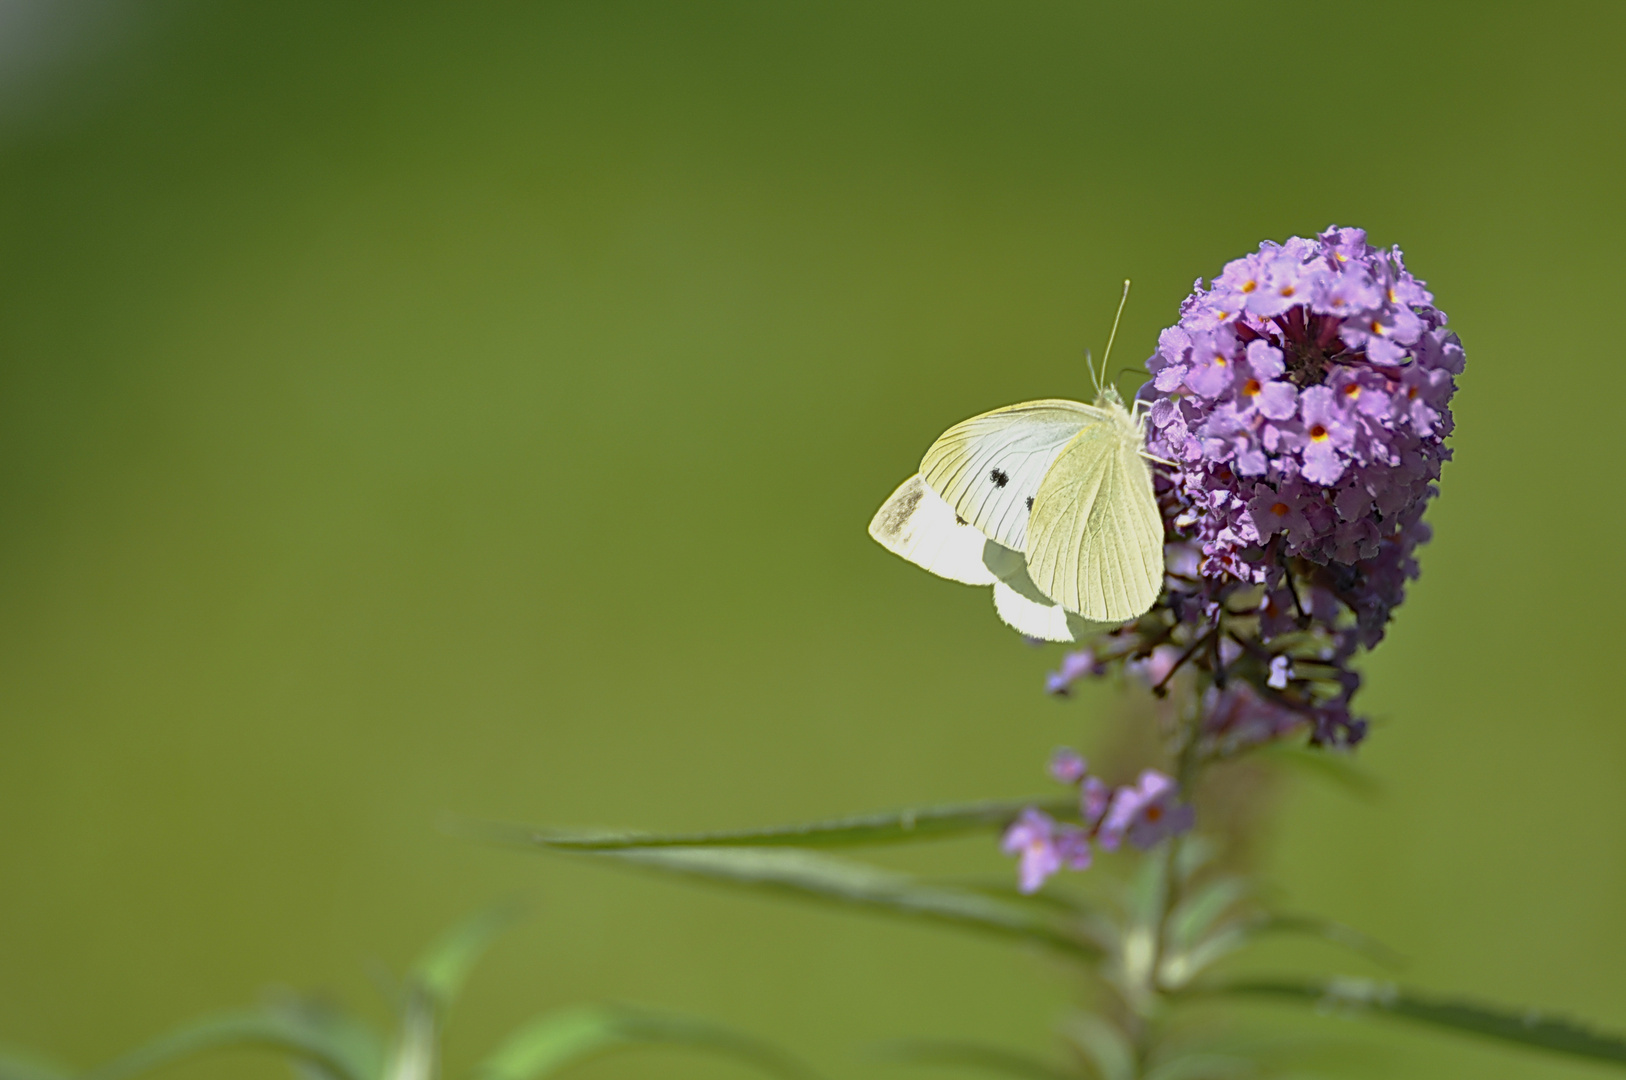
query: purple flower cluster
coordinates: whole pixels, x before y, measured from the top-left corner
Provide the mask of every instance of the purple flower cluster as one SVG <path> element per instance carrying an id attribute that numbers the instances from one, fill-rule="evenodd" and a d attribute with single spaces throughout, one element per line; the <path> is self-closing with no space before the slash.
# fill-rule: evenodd
<path id="1" fill-rule="evenodd" d="M 1360 680 L 1348 663 L 1359 648 L 1375 646 L 1417 569 L 1413 551 L 1431 535 L 1422 517 L 1450 450 L 1443 444 L 1454 423 L 1448 405 L 1464 363 L 1463 348 L 1424 286 L 1406 270 L 1400 251 L 1372 248 L 1361 230 L 1330 228 L 1313 240 L 1295 237 L 1229 263 L 1206 290 L 1200 282 L 1146 364 L 1153 376 L 1137 396 L 1149 405 L 1148 453 L 1161 461 L 1155 484 L 1168 530 L 1166 590 L 1151 613 L 1069 655 L 1047 686 L 1063 695 L 1074 680 L 1122 666 L 1163 694 L 1182 671 L 1196 671 L 1208 749 L 1223 754 L 1306 727 L 1316 743 L 1347 745 L 1359 741 L 1366 727 L 1348 708 Z"/>
<path id="2" fill-rule="evenodd" d="M 1002 850 L 1019 858 L 1019 889 L 1024 893 L 1034 893 L 1048 877 L 1062 869 L 1086 870 L 1092 863 L 1092 840 L 1106 851 L 1115 851 L 1125 839 L 1139 850 L 1149 849 L 1164 838 L 1189 830 L 1194 822 L 1193 807 L 1178 802 L 1179 784 L 1156 770 L 1144 770 L 1136 783 L 1113 788 L 1088 773 L 1084 758 L 1064 748 L 1055 754 L 1049 771 L 1054 779 L 1079 788 L 1079 811 L 1083 826 L 1064 825 L 1036 808 L 1028 808 L 1007 828 L 1002 840 Z"/>
<path id="3" fill-rule="evenodd" d="M 1362 230 L 1331 228 L 1314 240 L 1295 237 L 1229 263 L 1208 289 L 1197 288 L 1182 306 L 1180 322 L 1161 333 L 1157 352 L 1146 363 L 1154 378 L 1140 395 L 1152 405 L 1148 452 L 1174 462 L 1170 477 L 1181 508 L 1173 524 L 1201 546 L 1203 572 L 1262 584 L 1281 578 L 1280 556 L 1301 557 L 1314 564 L 1352 566 L 1382 557 L 1385 545 L 1407 552 L 1421 540 L 1420 517 L 1449 452 L 1443 441 L 1453 426 L 1448 404 L 1463 366 L 1463 349 L 1425 287 L 1406 270 L 1398 247 L 1384 252 L 1369 245 Z"/>

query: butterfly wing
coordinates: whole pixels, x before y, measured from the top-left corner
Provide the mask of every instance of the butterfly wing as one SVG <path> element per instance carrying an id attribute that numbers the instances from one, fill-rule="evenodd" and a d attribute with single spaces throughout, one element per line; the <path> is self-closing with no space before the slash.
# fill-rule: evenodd
<path id="1" fill-rule="evenodd" d="M 1046 399 L 1005 407 L 968 419 L 947 430 L 929 449 L 921 462 L 921 478 L 963 519 L 1001 545 L 1019 551 L 1026 549 L 1030 501 L 1035 498 L 1045 475 L 1065 446 L 1084 428 L 1108 420 L 1108 410 L 1061 399 Z"/>
<path id="2" fill-rule="evenodd" d="M 1059 453 L 1036 494 L 1028 530 L 1027 563 L 1032 580 L 1039 591 L 1068 610 L 1092 620 L 1119 624 L 1142 615 L 1154 602 L 1163 584 L 1163 526 L 1152 488 L 1150 470 L 1141 455 L 1141 428 L 1120 405 L 1107 406 L 1108 421 L 1083 428 Z"/>
<path id="3" fill-rule="evenodd" d="M 1068 611 L 1039 592 L 1029 576 L 1026 562 L 1021 553 L 990 543 L 984 554 L 984 563 L 997 577 L 993 590 L 996 612 L 1004 623 L 1028 637 L 1055 642 L 1077 642 L 1111 628 L 1112 624 L 1092 622 Z"/>
<path id="4" fill-rule="evenodd" d="M 978 531 L 957 517 L 953 509 L 925 484 L 918 473 L 904 482 L 886 501 L 874 516 L 869 526 L 869 534 L 885 548 L 938 576 L 971 585 L 990 585 L 998 579 L 983 562 L 983 550 L 991 542 Z"/>

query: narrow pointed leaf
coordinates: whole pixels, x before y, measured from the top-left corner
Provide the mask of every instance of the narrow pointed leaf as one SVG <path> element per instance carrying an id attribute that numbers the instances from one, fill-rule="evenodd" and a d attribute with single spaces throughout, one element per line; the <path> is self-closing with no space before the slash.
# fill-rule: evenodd
<path id="1" fill-rule="evenodd" d="M 384 1080 L 433 1080 L 439 1068 L 438 1009 L 434 998 L 420 986 L 410 989 L 384 1073 Z"/>
<path id="2" fill-rule="evenodd" d="M 1240 950 L 1259 937 L 1269 934 L 1293 934 L 1314 937 L 1345 948 L 1390 969 L 1401 966 L 1398 954 L 1373 938 L 1343 924 L 1310 916 L 1274 914 L 1262 914 L 1224 924 L 1190 947 L 1178 947 L 1164 958 L 1159 975 L 1165 986 L 1176 990 L 1185 986 L 1219 960 Z"/>
<path id="3" fill-rule="evenodd" d="M 1313 937 L 1344 947 L 1365 957 L 1384 967 L 1392 969 L 1403 966 L 1403 957 L 1387 945 L 1354 928 L 1341 923 L 1312 916 L 1276 913 L 1263 915 L 1249 923 L 1250 935 L 1279 934 L 1295 934 Z"/>
<path id="4" fill-rule="evenodd" d="M 786 1080 L 815 1080 L 814 1074 L 783 1052 L 762 1041 L 715 1024 L 689 1018 L 617 1006 L 583 1006 L 546 1015 L 520 1028 L 479 1066 L 476 1080 L 540 1080 L 581 1062 L 618 1050 L 639 1046 L 668 1046 L 685 1047 L 734 1059 Z"/>
<path id="5" fill-rule="evenodd" d="M 1431 1026 L 1593 1060 L 1626 1065 L 1626 1036 L 1595 1031 L 1567 1018 L 1545 1015 L 1530 1009 L 1524 1012 L 1405 991 L 1389 983 L 1360 979 L 1336 979 L 1320 982 L 1245 980 L 1199 988 L 1193 994 L 1272 997 L 1311 1003 L 1322 1009 L 1357 1015 L 1367 1014 L 1392 1016 Z"/>
<path id="6" fill-rule="evenodd" d="M 602 1054 L 626 1044 L 613 1013 L 600 1007 L 579 1007 L 545 1015 L 523 1026 L 511 1035 L 481 1063 L 476 1074 L 478 1080 L 530 1080 L 551 1075 L 564 1067 Z"/>
<path id="7" fill-rule="evenodd" d="M 1035 1080 L 1078 1080 L 1076 1075 L 1026 1055 L 1000 1047 L 959 1041 L 912 1040 L 887 1044 L 879 1048 L 879 1055 L 886 1059 L 910 1065 L 943 1066 Z"/>
<path id="8" fill-rule="evenodd" d="M 480 822 L 453 827 L 493 841 L 581 851 L 606 851 L 629 848 L 686 847 L 823 847 L 907 842 L 946 837 L 981 830 L 1002 829 L 1029 807 L 1037 806 L 1056 817 L 1078 817 L 1076 799 L 997 800 L 914 808 L 782 826 L 711 832 L 655 833 L 619 830 L 536 829 L 515 825 Z"/>
<path id="9" fill-rule="evenodd" d="M 1043 908 L 1000 899 L 964 889 L 927 884 L 908 874 L 842 858 L 802 851 L 731 848 L 655 848 L 598 852 L 598 856 L 676 874 L 699 877 L 744 887 L 810 897 L 1029 940 L 1094 960 L 1099 951 L 1075 934 L 1067 919 Z"/>
<path id="10" fill-rule="evenodd" d="M 456 998 L 474 965 L 497 937 L 518 919 L 520 912 L 516 905 L 501 905 L 484 910 L 455 925 L 425 951 L 414 964 L 411 977 L 414 984 L 429 996 L 438 1008 L 443 1009 Z"/>
<path id="11" fill-rule="evenodd" d="M 1218 920 L 1247 894 L 1248 888 L 1245 882 L 1235 877 L 1223 877 L 1192 891 L 1179 902 L 1169 916 L 1167 933 L 1172 944 L 1178 948 L 1188 948 L 1210 931 Z"/>
<path id="12" fill-rule="evenodd" d="M 1229 1080 L 1257 1075 L 1259 1070 L 1254 1063 L 1243 1058 L 1209 1053 L 1197 1053 L 1175 1057 L 1157 1066 L 1145 1074 L 1145 1080 Z"/>
<path id="13" fill-rule="evenodd" d="M 270 1006 L 265 1011 L 297 1026 L 329 1048 L 328 1058 L 351 1062 L 369 1077 L 379 1076 L 383 1063 L 383 1043 L 373 1029 L 350 1014 L 324 1000 L 294 996 Z M 295 1057 L 292 1063 L 295 1070 L 331 1080 L 343 1080 L 343 1075 L 314 1057 Z"/>
<path id="14" fill-rule="evenodd" d="M 377 1080 L 381 1070 L 381 1052 L 370 1034 L 352 1024 L 312 1023 L 299 1017 L 264 1011 L 246 1011 L 210 1016 L 177 1029 L 128 1054 L 83 1075 L 89 1080 L 124 1080 L 178 1060 L 223 1048 L 260 1048 L 314 1063 L 345 1080 Z"/>
<path id="15" fill-rule="evenodd" d="M 1121 1031 L 1101 1016 L 1091 1013 L 1082 1013 L 1074 1016 L 1064 1027 L 1064 1034 L 1079 1050 L 1093 1067 L 1100 1080 L 1134 1080 L 1136 1069 L 1134 1051 Z"/>

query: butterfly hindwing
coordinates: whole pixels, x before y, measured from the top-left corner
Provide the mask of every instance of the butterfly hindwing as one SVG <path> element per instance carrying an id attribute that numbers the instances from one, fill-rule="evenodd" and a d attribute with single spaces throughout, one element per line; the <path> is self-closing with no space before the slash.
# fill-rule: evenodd
<path id="1" fill-rule="evenodd" d="M 1140 453 L 1143 441 L 1140 425 L 1116 402 L 1107 405 L 1108 421 L 1084 428 L 1059 452 L 1035 495 L 1025 552 L 1030 576 L 1039 590 L 1067 610 L 1092 620 L 1120 623 L 1142 615 L 1154 602 L 1163 584 L 1163 525 L 1153 492 L 1149 468 Z"/>
<path id="2" fill-rule="evenodd" d="M 984 563 L 998 578 L 993 587 L 995 609 L 1002 621 L 1026 636 L 1045 641 L 1071 643 L 1080 641 L 1111 628 L 1110 624 L 1096 623 L 1069 612 L 1039 591 L 1030 578 L 1025 560 L 1020 553 L 990 543 L 984 554 Z"/>
<path id="3" fill-rule="evenodd" d="M 997 409 L 959 423 L 941 435 L 922 459 L 920 474 L 925 481 L 960 517 L 1006 548 L 1026 550 L 1029 513 L 1044 478 L 1061 450 L 1083 429 L 1109 420 L 1109 410 L 1062 399 L 1044 399 Z"/>

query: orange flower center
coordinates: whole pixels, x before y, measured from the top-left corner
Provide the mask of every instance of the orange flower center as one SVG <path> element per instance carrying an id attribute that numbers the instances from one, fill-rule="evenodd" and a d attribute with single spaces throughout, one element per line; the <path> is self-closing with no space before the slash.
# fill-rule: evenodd
<path id="1" fill-rule="evenodd" d="M 1156 823 L 1162 816 L 1163 812 L 1161 807 L 1155 803 L 1146 807 L 1145 812 L 1145 819 L 1151 823 Z"/>
<path id="2" fill-rule="evenodd" d="M 1283 297 L 1290 297 L 1296 294 L 1296 288 L 1291 285 L 1287 285 L 1279 290 L 1279 294 Z"/>
<path id="3" fill-rule="evenodd" d="M 1362 389 L 1359 384 L 1352 383 L 1344 387 L 1343 392 L 1349 399 L 1354 400 L 1359 398 Z"/>
<path id="4" fill-rule="evenodd" d="M 1289 512 L 1289 508 L 1285 503 L 1277 502 L 1270 507 L 1271 513 L 1279 517 L 1285 517 Z"/>
<path id="5" fill-rule="evenodd" d="M 1255 396 L 1259 394 L 1262 388 L 1260 383 L 1255 379 L 1249 379 L 1244 385 L 1242 392 L 1248 396 Z"/>
<path id="6" fill-rule="evenodd" d="M 1242 285 L 1241 290 L 1244 294 L 1249 294 L 1257 288 L 1257 282 L 1250 280 Z"/>
<path id="7" fill-rule="evenodd" d="M 1327 430 L 1323 425 L 1315 424 L 1309 430 L 1309 434 L 1312 440 L 1317 442 L 1326 441 L 1329 437 Z"/>

